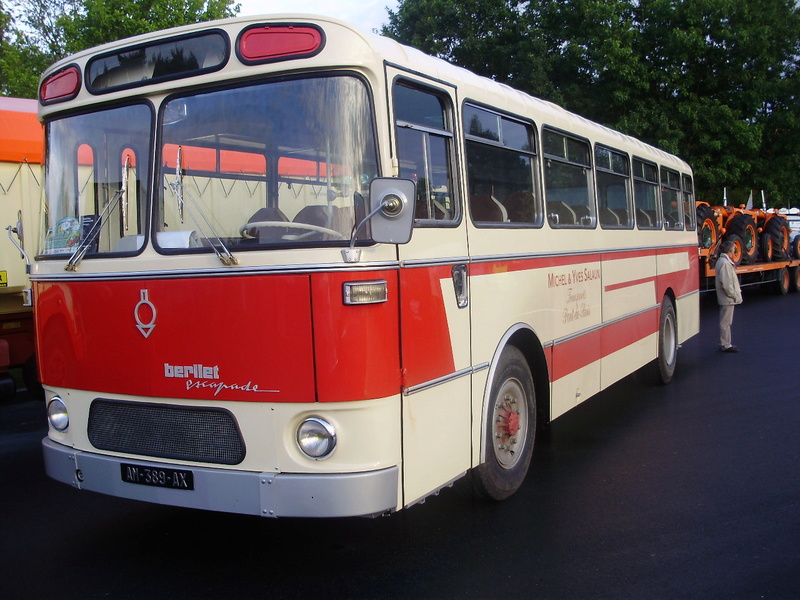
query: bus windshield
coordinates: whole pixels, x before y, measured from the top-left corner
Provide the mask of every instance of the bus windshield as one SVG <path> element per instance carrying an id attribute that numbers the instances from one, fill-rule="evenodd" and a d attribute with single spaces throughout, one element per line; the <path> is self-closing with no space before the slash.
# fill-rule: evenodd
<path id="1" fill-rule="evenodd" d="M 156 213 L 156 248 L 166 253 L 216 249 L 219 245 L 230 250 L 312 245 L 339 245 L 348 243 L 355 224 L 364 217 L 369 182 L 379 174 L 371 103 L 364 83 L 354 76 L 342 75 L 287 79 L 171 97 L 161 110 L 162 134 L 158 161 L 160 182 Z"/>
<path id="2" fill-rule="evenodd" d="M 41 254 L 60 257 L 135 251 L 142 247 L 146 220 L 146 202 L 150 168 L 148 154 L 152 145 L 152 109 L 143 103 L 52 120 L 47 126 L 45 238 Z"/>

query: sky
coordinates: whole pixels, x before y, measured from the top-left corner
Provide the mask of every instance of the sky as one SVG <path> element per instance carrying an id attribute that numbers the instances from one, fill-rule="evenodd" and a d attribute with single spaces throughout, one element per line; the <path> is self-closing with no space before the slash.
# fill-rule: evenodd
<path id="1" fill-rule="evenodd" d="M 398 0 L 237 0 L 241 5 L 240 16 L 276 13 L 303 13 L 316 14 L 335 17 L 359 27 L 367 31 L 380 30 L 381 26 L 388 23 L 388 13 L 386 6 L 393 10 L 397 9 Z"/>

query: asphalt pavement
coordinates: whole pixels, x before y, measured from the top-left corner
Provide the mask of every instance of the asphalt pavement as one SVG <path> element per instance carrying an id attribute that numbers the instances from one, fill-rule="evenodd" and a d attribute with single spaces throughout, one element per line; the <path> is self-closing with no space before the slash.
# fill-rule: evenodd
<path id="1" fill-rule="evenodd" d="M 475 500 L 465 479 L 423 504 L 380 519 L 272 520 L 150 505 L 74 490 L 45 477 L 39 443 L 45 433 L 43 405 L 28 400 L 0 407 L 0 595 L 4 600 L 265 598 L 388 599 L 800 599 L 800 338 L 800 293 L 779 297 L 749 290 L 734 316 L 733 337 L 740 354 L 720 354 L 716 344 L 716 308 L 711 297 L 701 302 L 701 333 L 681 348 L 677 376 L 670 386 L 658 386 L 644 369 L 558 419 L 539 437 L 529 477 L 520 492 L 502 504 Z"/>

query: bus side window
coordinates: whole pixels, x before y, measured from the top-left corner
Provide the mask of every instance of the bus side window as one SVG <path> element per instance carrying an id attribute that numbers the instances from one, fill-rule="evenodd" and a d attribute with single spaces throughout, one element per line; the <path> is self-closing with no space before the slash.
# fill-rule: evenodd
<path id="1" fill-rule="evenodd" d="M 690 176 L 684 175 L 682 176 L 683 188 L 683 201 L 685 230 L 694 230 L 696 227 L 696 208 L 694 199 L 692 179 Z"/>
<path id="2" fill-rule="evenodd" d="M 479 226 L 490 226 L 504 223 L 529 226 L 541 224 L 533 175 L 536 158 L 533 128 L 526 124 L 486 109 L 465 105 L 463 115 L 466 142 L 467 170 L 470 211 L 473 221 Z"/>
<path id="3" fill-rule="evenodd" d="M 658 173 L 657 168 L 654 164 L 637 159 L 633 159 L 634 181 L 634 195 L 636 210 L 636 224 L 639 229 L 661 229 L 661 218 L 658 208 Z"/>
<path id="4" fill-rule="evenodd" d="M 544 162 L 546 210 L 549 223 L 553 227 L 569 227 L 594 228 L 596 224 L 592 194 L 592 175 L 589 144 L 585 141 L 545 128 L 542 133 Z"/>
<path id="5" fill-rule="evenodd" d="M 628 155 L 599 145 L 595 147 L 595 161 L 600 227 L 607 228 L 623 228 L 627 229 L 632 228 L 630 186 L 630 165 Z"/>
<path id="6" fill-rule="evenodd" d="M 675 230 L 679 230 L 683 229 L 683 212 L 682 208 L 680 175 L 676 172 L 662 167 L 661 172 L 662 212 L 664 219 L 666 229 Z"/>
<path id="7" fill-rule="evenodd" d="M 397 151 L 400 177 L 413 180 L 417 185 L 417 195 L 415 207 L 415 221 L 430 222 L 455 221 L 460 215 L 453 190 L 453 135 L 448 116 L 451 112 L 446 100 L 441 96 L 432 92 L 410 87 L 398 82 L 394 87 L 394 105 L 397 136 Z"/>

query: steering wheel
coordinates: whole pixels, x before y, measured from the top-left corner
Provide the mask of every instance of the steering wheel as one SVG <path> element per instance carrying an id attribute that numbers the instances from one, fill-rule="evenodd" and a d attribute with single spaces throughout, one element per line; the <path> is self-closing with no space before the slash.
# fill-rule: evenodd
<path id="1" fill-rule="evenodd" d="M 306 223 L 282 221 L 255 221 L 246 224 L 240 228 L 240 235 L 247 239 L 254 239 L 257 237 L 247 233 L 250 228 L 267 227 L 278 228 L 301 229 L 309 231 L 305 234 L 283 236 L 284 239 L 294 240 L 303 238 L 313 233 L 321 233 L 333 236 L 341 241 L 348 238 L 340 232 L 329 228 Z"/>

